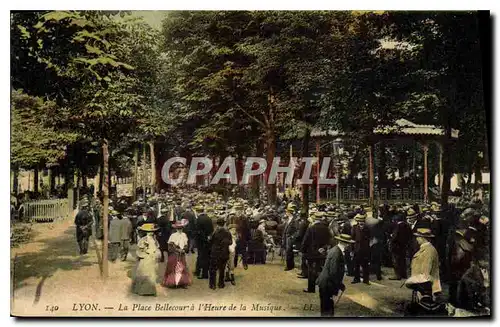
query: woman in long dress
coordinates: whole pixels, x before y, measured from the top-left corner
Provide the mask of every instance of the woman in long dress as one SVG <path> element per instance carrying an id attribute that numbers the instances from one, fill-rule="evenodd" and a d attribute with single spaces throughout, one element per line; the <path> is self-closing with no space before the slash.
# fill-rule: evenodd
<path id="1" fill-rule="evenodd" d="M 160 254 L 158 244 L 154 236 L 154 232 L 158 229 L 155 224 L 146 223 L 139 227 L 141 231 L 147 233 L 138 242 L 136 255 L 138 259 L 133 279 L 132 288 L 132 292 L 139 295 L 148 296 L 155 296 L 156 294 L 157 262 Z"/>
<path id="2" fill-rule="evenodd" d="M 170 237 L 168 241 L 169 254 L 165 273 L 163 283 L 164 286 L 177 288 L 178 287 L 182 287 L 184 288 L 190 285 L 192 281 L 192 277 L 188 270 L 186 263 L 186 253 L 188 249 L 188 240 L 187 235 L 183 232 L 183 228 L 186 224 L 185 220 L 180 222 L 176 222 L 172 227 L 177 230 Z"/>

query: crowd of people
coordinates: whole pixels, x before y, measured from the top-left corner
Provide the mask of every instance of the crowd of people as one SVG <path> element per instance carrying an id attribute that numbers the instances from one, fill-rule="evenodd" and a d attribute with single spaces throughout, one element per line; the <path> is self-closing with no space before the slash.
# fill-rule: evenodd
<path id="1" fill-rule="evenodd" d="M 414 296 L 407 308 L 407 313 L 442 313 L 445 307 L 459 308 L 475 314 L 489 313 L 489 221 L 480 202 L 470 203 L 466 208 L 458 209 L 452 205 L 442 209 L 437 203 L 425 204 L 382 204 L 376 208 L 362 205 L 311 204 L 307 212 L 297 197 L 292 200 L 280 199 L 276 205 L 234 197 L 224 198 L 217 193 L 207 193 L 197 190 L 184 189 L 176 192 L 162 192 L 146 199 L 141 198 L 131 204 L 117 199 L 111 204 L 109 226 L 109 260 L 126 259 L 130 244 L 136 243 L 137 266 L 133 275 L 132 292 L 141 295 L 156 295 L 156 268 L 159 261 L 167 261 L 162 284 L 166 288 L 187 288 L 196 279 L 208 279 L 210 289 L 224 288 L 227 282 L 236 285 L 235 270 L 239 262 L 245 270 L 252 264 L 265 264 L 268 256 L 276 251 L 283 256 L 284 271 L 294 270 L 296 258 L 300 257 L 300 272 L 296 277 L 308 280 L 304 292 L 313 293 L 318 289 L 322 315 L 334 316 L 334 296 L 341 296 L 348 284 L 364 283 L 369 288 L 372 273 L 378 281 L 385 278 L 404 281 L 405 285 L 413 290 Z M 100 237 L 100 208 L 98 200 L 84 201 L 75 220 L 82 255 L 86 253 L 91 224 L 95 224 L 96 237 Z M 186 263 L 186 254 L 196 253 L 196 265 L 191 273 Z M 393 276 L 384 276 L 382 266 L 393 267 Z M 447 297 L 443 291 L 443 282 L 448 285 Z M 353 278 L 348 282 L 345 276 Z"/>

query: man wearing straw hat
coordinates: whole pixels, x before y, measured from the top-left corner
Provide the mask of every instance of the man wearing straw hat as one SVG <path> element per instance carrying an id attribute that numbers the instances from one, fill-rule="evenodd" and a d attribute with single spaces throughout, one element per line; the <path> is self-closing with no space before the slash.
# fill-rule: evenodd
<path id="1" fill-rule="evenodd" d="M 430 241 L 434 236 L 429 228 L 420 228 L 412 235 L 416 236 L 416 240 L 419 246 L 419 250 L 414 254 L 411 263 L 411 276 L 424 275 L 432 282 L 432 295 L 441 292 L 441 286 L 439 274 L 439 262 L 438 253 Z"/>
<path id="2" fill-rule="evenodd" d="M 210 245 L 210 238 L 213 232 L 213 226 L 212 219 L 204 212 L 204 208 L 202 205 L 198 205 L 193 209 L 197 216 L 196 221 L 196 231 L 195 235 L 196 239 L 197 256 L 195 273 L 198 279 L 208 279 L 209 275 Z"/>
<path id="3" fill-rule="evenodd" d="M 324 212 L 314 212 L 314 222 L 307 230 L 302 243 L 301 251 L 307 260 L 308 272 L 308 287 L 302 291 L 309 293 L 315 293 L 315 285 L 316 279 L 326 259 L 327 249 L 331 244 L 332 239 L 330 230 L 329 230 L 328 225 L 324 220 L 325 217 Z"/>
<path id="4" fill-rule="evenodd" d="M 80 251 L 80 254 L 86 254 L 88 251 L 88 242 L 89 238 L 92 234 L 92 226 L 93 220 L 91 215 L 88 210 L 88 202 L 86 199 L 82 201 L 81 206 L 79 211 L 76 216 L 74 222 L 76 226 L 76 236 Z"/>
<path id="5" fill-rule="evenodd" d="M 294 256 L 293 247 L 298 227 L 294 215 L 296 208 L 295 204 L 291 203 L 286 207 L 285 220 L 285 224 L 282 241 L 282 246 L 285 250 L 286 260 L 286 266 L 284 270 L 287 271 L 294 269 Z"/>
<path id="6" fill-rule="evenodd" d="M 360 267 L 363 271 L 363 281 L 365 284 L 369 284 L 369 270 L 370 248 L 370 232 L 368 228 L 365 224 L 366 218 L 365 214 L 358 213 L 355 217 L 355 221 L 358 223 L 352 228 L 352 237 L 355 242 L 354 249 L 354 278 L 351 284 L 355 284 L 360 282 Z"/>
<path id="7" fill-rule="evenodd" d="M 333 237 L 338 241 L 338 244 L 329 250 L 322 270 L 316 281 L 319 289 L 321 316 L 334 316 L 334 307 L 333 296 L 337 296 L 339 291 L 344 292 L 345 290 L 345 285 L 343 284 L 343 280 L 345 272 L 345 261 L 344 254 L 347 247 L 355 243 L 351 236 L 346 234 L 341 234 Z"/>
<path id="8" fill-rule="evenodd" d="M 216 290 L 216 285 L 217 273 L 218 275 L 218 288 L 225 288 L 224 281 L 226 264 L 229 258 L 229 247 L 232 243 L 232 237 L 228 230 L 224 227 L 225 223 L 225 219 L 222 217 L 217 218 L 217 227 L 212 236 L 211 241 L 210 259 L 209 276 L 209 288 Z"/>

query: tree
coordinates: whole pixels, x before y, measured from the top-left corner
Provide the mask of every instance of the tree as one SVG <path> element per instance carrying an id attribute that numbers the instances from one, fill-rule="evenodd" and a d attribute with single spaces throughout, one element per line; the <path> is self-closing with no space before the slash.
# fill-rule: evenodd
<path id="1" fill-rule="evenodd" d="M 50 92 L 45 95 L 54 98 L 58 105 L 45 113 L 58 131 L 77 131 L 83 135 L 97 141 L 102 147 L 104 190 L 103 206 L 104 214 L 103 225 L 104 231 L 103 258 L 107 257 L 107 222 L 109 195 L 108 184 L 108 173 L 109 143 L 132 131 L 137 124 L 143 107 L 140 96 L 135 91 L 136 83 L 130 73 L 134 67 L 120 60 L 123 58 L 121 40 L 127 33 L 122 24 L 104 14 L 95 12 L 57 11 L 43 14 L 35 26 L 36 34 L 30 37 L 35 39 L 38 46 L 34 54 L 38 61 L 46 64 L 45 69 L 56 76 L 50 83 L 58 87 Z M 107 260 L 103 259 L 103 275 L 107 278 Z"/>
<path id="2" fill-rule="evenodd" d="M 410 73 L 413 83 L 406 94 L 407 98 L 404 104 L 409 112 L 413 110 L 416 122 L 436 124 L 445 129 L 443 164 L 444 174 L 441 201 L 443 205 L 447 203 L 454 161 L 464 168 L 476 166 L 478 153 L 486 150 L 486 135 L 482 80 L 480 46 L 478 28 L 478 14 L 471 12 L 423 12 L 419 13 L 397 12 L 389 12 L 382 16 L 387 34 L 400 41 L 410 44 L 412 49 L 409 63 L 414 66 Z M 451 132 L 452 127 L 460 130 L 460 137 L 457 145 L 452 145 Z M 457 151 L 457 156 L 452 155 Z"/>

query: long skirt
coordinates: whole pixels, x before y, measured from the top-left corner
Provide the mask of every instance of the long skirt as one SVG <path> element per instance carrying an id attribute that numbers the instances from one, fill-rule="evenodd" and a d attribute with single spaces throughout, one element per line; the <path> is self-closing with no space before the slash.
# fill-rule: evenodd
<path id="1" fill-rule="evenodd" d="M 138 261 L 133 279 L 132 288 L 132 292 L 136 294 L 145 296 L 148 295 L 152 296 L 156 295 L 156 262 L 155 257 L 151 256 L 152 257 L 147 257 Z"/>
<path id="2" fill-rule="evenodd" d="M 185 287 L 191 284 L 192 280 L 192 277 L 187 268 L 185 254 L 170 254 L 168 258 L 167 265 L 164 277 L 163 285 L 167 287 Z"/>

